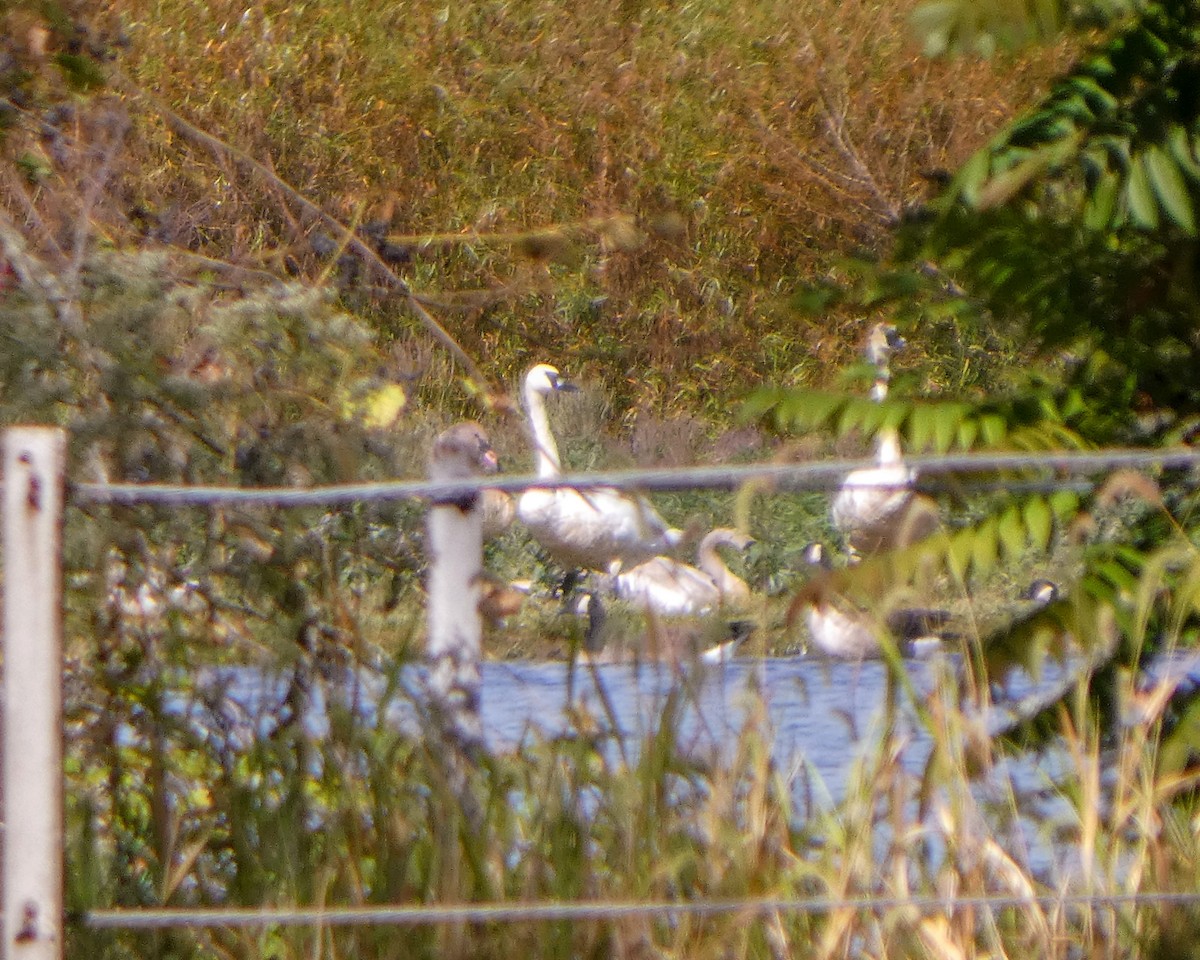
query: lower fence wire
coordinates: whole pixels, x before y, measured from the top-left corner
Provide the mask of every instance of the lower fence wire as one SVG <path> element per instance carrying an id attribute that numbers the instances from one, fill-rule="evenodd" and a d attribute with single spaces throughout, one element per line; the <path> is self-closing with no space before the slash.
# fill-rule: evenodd
<path id="1" fill-rule="evenodd" d="M 845 910 L 871 914 L 896 909 L 911 909 L 923 913 L 944 913 L 966 908 L 1062 907 L 1115 910 L 1127 906 L 1200 906 L 1200 892 L 1137 892 L 1111 895 L 1089 893 L 1034 896 L 988 895 L 954 897 L 909 897 L 720 899 L 691 901 L 585 901 L 444 906 L 423 905 L 329 909 L 267 909 L 245 908 L 219 909 L 139 909 L 93 910 L 84 915 L 86 926 L 96 929 L 137 929 L 293 926 L 408 926 L 500 922 L 607 921 L 633 916 L 706 916 L 722 914 L 824 913 Z"/>

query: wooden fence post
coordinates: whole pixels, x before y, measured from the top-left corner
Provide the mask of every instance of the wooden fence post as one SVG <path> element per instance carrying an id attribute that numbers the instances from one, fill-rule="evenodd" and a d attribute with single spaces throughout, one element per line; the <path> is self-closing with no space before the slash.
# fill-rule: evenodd
<path id="1" fill-rule="evenodd" d="M 63 836 L 61 550 L 65 433 L 57 428 L 20 427 L 6 430 L 3 440 L 3 559 L 4 563 L 3 666 L 3 878 L 3 956 L 12 960 L 59 960 L 63 955 Z"/>
<path id="2" fill-rule="evenodd" d="M 482 630 L 479 609 L 483 568 L 482 496 L 474 495 L 463 498 L 432 502 L 428 511 L 427 542 L 428 559 L 426 656 L 430 673 L 430 705 L 443 734 L 448 735 L 454 745 L 470 754 L 483 748 L 481 716 L 481 660 Z M 467 457 L 456 444 L 458 437 L 452 428 L 439 436 L 430 467 L 430 478 L 437 480 L 473 478 L 479 475 L 475 434 L 468 432 Z"/>

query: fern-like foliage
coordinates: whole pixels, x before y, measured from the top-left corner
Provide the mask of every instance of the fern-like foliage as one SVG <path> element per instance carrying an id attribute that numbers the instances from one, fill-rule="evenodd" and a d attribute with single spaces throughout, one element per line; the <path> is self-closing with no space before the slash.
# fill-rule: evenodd
<path id="1" fill-rule="evenodd" d="M 1078 391 L 1047 391 L 974 401 L 891 398 L 881 402 L 840 392 L 790 388 L 762 388 L 749 395 L 743 413 L 783 433 L 827 432 L 839 437 L 855 432 L 871 438 L 884 429 L 895 429 L 904 437 L 906 449 L 914 453 L 944 453 L 988 449 L 1038 450 L 1081 448 L 1087 444 L 1070 422 L 1084 411 Z"/>
<path id="2" fill-rule="evenodd" d="M 1200 357 L 1196 328 L 1197 211 L 1200 197 L 1200 6 L 1183 0 L 1161 0 L 1142 7 L 1063 76 L 1040 104 L 966 161 L 942 196 L 926 212 L 931 218 L 904 232 L 900 260 L 936 263 L 993 318 L 1019 326 L 1045 348 L 1073 347 L 1097 362 L 1078 371 L 1077 383 L 1091 377 L 1091 393 L 1107 407 L 1139 405 L 1189 415 L 1200 407 L 1194 372 Z"/>
<path id="3" fill-rule="evenodd" d="M 921 39 L 927 55 L 938 56 L 947 53 L 973 53 L 989 56 L 999 47 L 1013 47 L 1039 40 L 1049 39 L 1068 25 L 1094 25 L 1107 23 L 1116 17 L 1129 12 L 1135 5 L 1134 0 L 1083 0 L 1074 4 L 1061 0 L 931 0 L 920 5 L 912 16 L 912 24 Z"/>

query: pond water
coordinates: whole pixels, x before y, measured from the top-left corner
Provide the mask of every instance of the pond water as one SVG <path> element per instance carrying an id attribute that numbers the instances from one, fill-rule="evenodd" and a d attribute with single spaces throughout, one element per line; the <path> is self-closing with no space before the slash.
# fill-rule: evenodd
<path id="1" fill-rule="evenodd" d="M 630 752 L 659 726 L 670 704 L 676 711 L 676 741 L 685 752 L 720 764 L 732 759 L 734 746 L 748 722 L 756 722 L 771 741 L 773 763 L 792 789 L 797 817 L 805 818 L 817 807 L 832 808 L 845 794 L 858 763 L 890 728 L 892 753 L 916 789 L 936 740 L 915 706 L 935 697 L 940 685 L 954 682 L 961 665 L 953 656 L 904 662 L 911 693 L 899 693 L 886 665 L 879 661 L 849 662 L 797 657 L 782 659 L 749 659 L 685 669 L 654 663 L 586 666 L 561 662 L 487 662 L 483 669 L 483 723 L 490 748 L 504 752 L 538 739 L 571 734 L 571 712 L 586 709 L 600 728 L 614 734 L 608 745 L 615 754 L 618 735 Z M 1062 878 L 1073 857 L 1053 840 L 1058 825 L 1069 827 L 1076 816 L 1063 791 L 1077 775 L 1064 745 L 1051 742 L 1036 753 L 1000 757 L 986 780 L 971 786 L 981 809 L 1000 811 L 988 827 L 1032 871 L 1048 881 Z M 276 723 L 290 695 L 290 677 L 268 677 L 258 670 L 218 670 L 202 679 L 208 707 L 180 702 L 174 708 L 207 727 L 217 703 L 225 736 L 254 738 Z M 386 679 L 363 671 L 330 688 L 340 697 L 352 698 L 358 711 L 374 718 L 378 704 L 385 701 L 388 722 L 416 731 L 422 675 L 416 667 L 405 667 L 398 679 L 405 691 L 388 693 Z M 981 730 L 994 734 L 1010 725 L 1012 707 L 1061 691 L 1076 665 L 1047 662 L 1036 679 L 1019 672 L 1009 676 L 994 707 L 975 718 Z M 1195 684 L 1200 676 L 1200 662 L 1194 657 L 1158 661 L 1147 674 Z M 326 734 L 329 722 L 324 693 L 319 685 L 310 690 L 305 725 L 316 738 Z M 887 709 L 890 687 L 894 709 Z"/>

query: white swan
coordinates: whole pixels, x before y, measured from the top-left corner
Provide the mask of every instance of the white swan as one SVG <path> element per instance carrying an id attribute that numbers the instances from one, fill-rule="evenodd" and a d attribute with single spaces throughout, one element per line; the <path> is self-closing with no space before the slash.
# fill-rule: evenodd
<path id="1" fill-rule="evenodd" d="M 668 526 L 645 498 L 602 487 L 582 491 L 565 488 L 530 488 L 519 497 L 517 513 L 536 541 L 557 561 L 568 568 L 607 570 L 614 559 L 632 565 L 678 546 L 683 533 Z M 527 373 L 524 383 L 524 397 L 534 448 L 536 472 L 540 479 L 556 479 L 562 475 L 561 463 L 546 409 L 546 398 L 562 390 L 574 390 L 552 365 L 538 364 Z"/>
<path id="2" fill-rule="evenodd" d="M 812 645 L 827 656 L 843 659 L 867 659 L 881 656 L 886 642 L 894 643 L 902 656 L 923 657 L 941 648 L 943 640 L 953 639 L 954 634 L 946 629 L 952 615 L 946 610 L 920 608 L 898 608 L 881 616 L 856 607 L 835 591 L 828 575 L 818 575 L 801 589 L 793 603 L 792 610 L 802 610 Z M 827 556 L 818 543 L 805 549 L 805 558 L 823 568 L 827 565 Z"/>
<path id="3" fill-rule="evenodd" d="M 830 514 L 832 523 L 842 536 L 852 556 L 867 555 L 889 547 L 898 541 L 916 542 L 917 537 L 904 531 L 905 511 L 913 501 L 915 472 L 904 463 L 900 448 L 899 438 L 894 429 L 890 428 L 880 433 L 876 456 L 877 466 L 853 471 L 847 475 L 832 501 Z"/>
<path id="4" fill-rule="evenodd" d="M 743 605 L 749 600 L 750 592 L 746 583 L 729 569 L 717 551 L 718 546 L 727 545 L 743 551 L 754 542 L 749 536 L 730 528 L 715 528 L 702 539 L 697 550 L 697 566 L 692 566 L 661 555 L 623 572 L 617 572 L 613 579 L 613 589 L 617 596 L 644 610 L 663 616 L 704 615 L 724 605 L 729 606 Z"/>
<path id="5" fill-rule="evenodd" d="M 936 505 L 928 497 L 918 497 L 912 488 L 917 473 L 904 462 L 898 431 L 893 427 L 886 427 L 877 435 L 876 466 L 853 471 L 844 479 L 831 503 L 830 517 L 833 525 L 841 534 L 852 559 L 880 551 L 912 544 L 933 532 L 939 522 Z M 892 354 L 906 344 L 891 324 L 876 324 L 869 335 L 865 354 L 876 369 L 876 378 L 870 394 L 875 401 L 886 399 L 890 377 L 890 361 Z"/>

